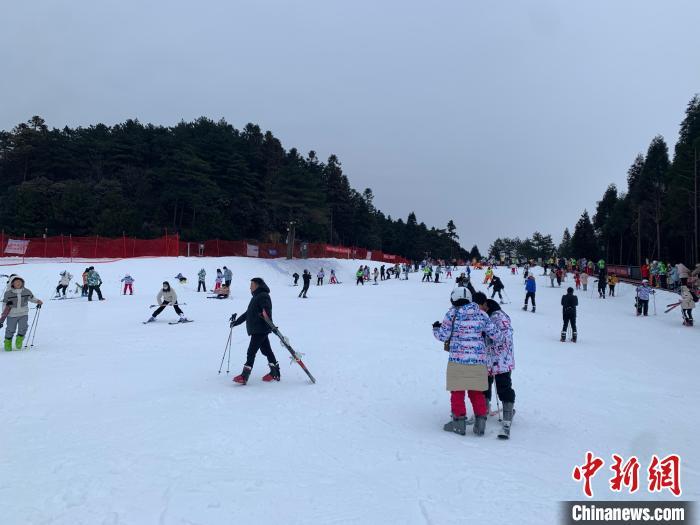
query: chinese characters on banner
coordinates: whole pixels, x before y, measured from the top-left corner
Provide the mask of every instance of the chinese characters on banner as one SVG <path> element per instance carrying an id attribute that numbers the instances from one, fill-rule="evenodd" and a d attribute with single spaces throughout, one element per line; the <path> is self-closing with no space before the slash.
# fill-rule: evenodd
<path id="1" fill-rule="evenodd" d="M 28 247 L 30 240 L 25 240 L 9 239 L 5 249 L 5 253 L 8 254 L 24 255 Z"/>
<path id="2" fill-rule="evenodd" d="M 649 492 L 661 492 L 666 489 L 678 498 L 682 493 L 680 481 L 680 456 L 672 454 L 663 458 L 653 455 L 646 471 L 647 475 L 647 488 Z M 640 463 L 635 455 L 626 460 L 617 454 L 612 454 L 613 463 L 610 468 L 614 475 L 609 480 L 610 489 L 614 492 L 621 492 L 625 486 L 630 494 L 635 493 L 639 488 L 639 479 Z M 593 478 L 605 463 L 603 459 L 595 456 L 592 452 L 588 451 L 585 456 L 585 461 L 583 465 L 576 465 L 572 473 L 572 478 L 578 482 L 583 482 L 583 492 L 588 498 L 593 497 L 591 482 Z"/>

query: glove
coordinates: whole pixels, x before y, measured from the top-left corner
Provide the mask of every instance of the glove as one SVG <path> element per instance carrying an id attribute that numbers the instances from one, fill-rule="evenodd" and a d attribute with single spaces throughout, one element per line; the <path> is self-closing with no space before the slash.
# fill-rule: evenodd
<path id="1" fill-rule="evenodd" d="M 42 303 L 38 303 L 36 307 L 38 309 L 40 309 L 42 307 Z"/>
<path id="2" fill-rule="evenodd" d="M 235 313 L 231 316 L 230 321 L 230 328 L 233 328 L 235 325 L 236 327 L 236 322 L 237 314 Z"/>
<path id="3" fill-rule="evenodd" d="M 435 321 L 432 325 L 433 328 L 439 328 L 441 326 L 441 322 L 437 321 Z"/>

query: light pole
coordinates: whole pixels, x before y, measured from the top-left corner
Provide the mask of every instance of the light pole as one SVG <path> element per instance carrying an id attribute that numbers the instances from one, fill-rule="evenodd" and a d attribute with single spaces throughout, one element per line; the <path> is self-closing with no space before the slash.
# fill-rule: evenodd
<path id="1" fill-rule="evenodd" d="M 287 230 L 288 234 L 287 237 L 287 259 L 293 259 L 293 252 L 295 237 L 295 225 L 296 225 L 295 221 L 289 221 Z"/>

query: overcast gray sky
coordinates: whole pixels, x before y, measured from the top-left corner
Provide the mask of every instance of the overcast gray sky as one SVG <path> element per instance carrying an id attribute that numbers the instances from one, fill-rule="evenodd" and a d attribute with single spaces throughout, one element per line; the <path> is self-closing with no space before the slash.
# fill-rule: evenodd
<path id="1" fill-rule="evenodd" d="M 238 128 L 251 121 L 279 136 L 286 148 L 314 149 L 324 158 L 336 152 L 355 189 L 373 188 L 376 206 L 396 218 L 415 209 L 419 220 L 442 228 L 452 217 L 467 248 L 476 242 L 483 252 L 496 236 L 529 236 L 535 229 L 553 234 L 557 243 L 565 226 L 573 227 L 584 207 L 592 211 L 610 181 L 623 187 L 628 166 L 658 132 L 673 145 L 687 102 L 700 88 L 700 0 L 475 1 L 284 0 L 113 1 L 67 0 L 5 3 L 0 18 L 0 128 L 8 129 L 38 113 L 50 126 L 112 124 L 130 118 L 167 125 L 201 116 L 224 118 Z"/>

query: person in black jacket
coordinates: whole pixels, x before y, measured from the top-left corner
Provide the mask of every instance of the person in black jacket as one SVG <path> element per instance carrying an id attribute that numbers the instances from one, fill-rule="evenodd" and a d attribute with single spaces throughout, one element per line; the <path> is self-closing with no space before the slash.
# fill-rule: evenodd
<path id="1" fill-rule="evenodd" d="M 263 311 L 272 320 L 272 302 L 269 294 L 270 290 L 263 279 L 256 277 L 251 280 L 250 288 L 252 296 L 246 312 L 237 318 L 232 327 L 245 323 L 247 332 L 250 337 L 250 341 L 247 353 L 247 359 L 241 374 L 233 378 L 234 382 L 245 385 L 248 380 L 253 367 L 258 349 L 266 357 L 271 371 L 261 379 L 266 382 L 275 381 L 280 381 L 280 367 L 272 350 L 268 336 L 272 330 L 263 317 Z"/>
<path id="2" fill-rule="evenodd" d="M 307 298 L 307 292 L 308 292 L 312 276 L 311 275 L 309 271 L 305 269 L 302 274 L 303 284 L 302 290 L 300 292 L 298 296 L 300 298 Z"/>
<path id="3" fill-rule="evenodd" d="M 300 277 L 298 273 L 296 272 L 294 272 L 292 276 L 294 280 L 294 282 L 293 286 L 297 286 L 298 284 L 299 277 Z"/>
<path id="4" fill-rule="evenodd" d="M 488 288 L 494 287 L 491 298 L 492 300 L 497 293 L 498 293 L 501 304 L 503 304 L 503 298 L 501 292 L 504 288 L 504 284 L 499 277 L 494 275 L 491 281 L 488 286 Z"/>
<path id="5" fill-rule="evenodd" d="M 567 294 L 562 296 L 561 302 L 563 318 L 563 326 L 561 334 L 561 342 L 565 342 L 568 327 L 570 322 L 572 330 L 572 342 L 576 342 L 577 338 L 576 315 L 576 309 L 578 305 L 578 298 L 574 294 L 574 289 L 570 286 L 567 290 Z"/>

